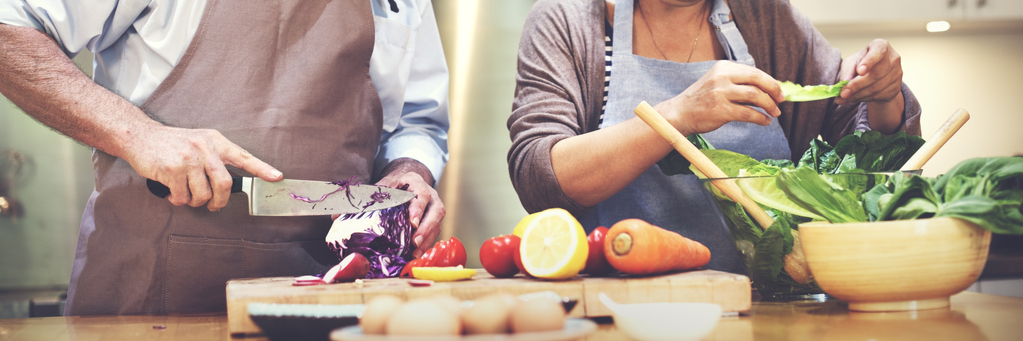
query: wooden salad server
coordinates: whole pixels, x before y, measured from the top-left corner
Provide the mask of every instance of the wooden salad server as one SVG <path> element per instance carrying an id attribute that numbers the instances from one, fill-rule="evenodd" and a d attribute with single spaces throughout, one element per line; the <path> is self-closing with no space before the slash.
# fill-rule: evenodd
<path id="1" fill-rule="evenodd" d="M 959 108 L 949 118 L 911 157 L 901 168 L 904 171 L 920 170 L 929 159 L 969 120 L 970 114 L 964 109 Z"/>
<path id="2" fill-rule="evenodd" d="M 665 139 L 684 157 L 700 171 L 709 178 L 728 178 L 728 176 L 664 118 L 654 108 L 644 101 L 635 109 L 635 113 L 646 123 Z M 740 204 L 764 231 L 773 224 L 774 220 L 754 201 L 744 194 L 734 181 L 711 181 L 715 186 L 733 201 Z M 802 251 L 798 231 L 793 229 L 792 234 L 794 242 L 792 251 L 784 257 L 784 270 L 795 280 L 803 284 L 808 283 L 810 272 Z"/>

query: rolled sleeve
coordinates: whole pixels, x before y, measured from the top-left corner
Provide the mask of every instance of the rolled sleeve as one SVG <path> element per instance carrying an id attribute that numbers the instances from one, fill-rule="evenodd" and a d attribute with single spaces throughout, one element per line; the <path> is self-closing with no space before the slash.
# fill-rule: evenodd
<path id="1" fill-rule="evenodd" d="M 400 119 L 393 131 L 384 131 L 375 162 L 376 170 L 381 170 L 390 162 L 399 158 L 412 158 L 424 164 L 430 171 L 434 178 L 434 185 L 439 181 L 448 160 L 447 131 L 449 127 L 448 104 L 449 75 L 432 6 L 428 1 L 421 8 L 421 22 L 417 29 L 415 39 L 410 45 L 412 57 L 408 80 L 406 85 Z"/>
<path id="2" fill-rule="evenodd" d="M 66 0 L 0 0 L 0 23 L 34 28 L 44 32 L 53 38 L 69 57 L 73 57 L 84 49 L 95 51 L 101 50 L 116 42 L 148 6 L 148 1 L 92 0 L 88 1 Z"/>
<path id="3" fill-rule="evenodd" d="M 20 1 L 9 1 L 5 0 L 0 2 L 0 24 L 5 24 L 15 26 L 30 27 L 41 31 L 45 31 L 44 26 L 31 11 L 26 2 Z"/>

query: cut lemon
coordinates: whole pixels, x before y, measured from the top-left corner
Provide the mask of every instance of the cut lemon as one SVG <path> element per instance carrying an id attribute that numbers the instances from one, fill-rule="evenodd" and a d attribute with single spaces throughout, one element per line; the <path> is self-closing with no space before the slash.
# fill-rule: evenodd
<path id="1" fill-rule="evenodd" d="M 521 219 L 514 229 L 512 234 L 521 238 L 526 227 L 529 223 L 535 216 L 539 214 L 539 212 L 528 215 Z"/>
<path id="2" fill-rule="evenodd" d="M 454 267 L 413 267 L 411 270 L 413 277 L 417 279 L 430 280 L 438 282 L 463 280 L 472 278 L 477 272 L 473 269 L 466 269 L 459 265 Z"/>
<path id="3" fill-rule="evenodd" d="M 566 210 L 558 208 L 553 208 L 534 214 L 524 227 L 519 250 L 524 268 L 532 276 L 545 279 L 565 279 L 575 276 L 584 269 L 588 255 L 588 245 L 585 232 L 579 222 Z"/>

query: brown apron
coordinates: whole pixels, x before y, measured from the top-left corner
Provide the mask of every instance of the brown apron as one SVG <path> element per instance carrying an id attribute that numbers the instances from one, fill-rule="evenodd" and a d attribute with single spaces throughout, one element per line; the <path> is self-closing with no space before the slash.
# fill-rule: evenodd
<path id="1" fill-rule="evenodd" d="M 292 179 L 343 180 L 355 176 L 362 182 L 369 182 L 382 128 L 380 101 L 369 75 L 369 63 L 374 44 L 374 26 L 369 0 L 289 0 L 271 1 L 209 0 L 199 27 L 184 56 L 166 79 L 141 108 L 155 120 L 174 127 L 214 129 Z M 338 261 L 323 240 L 331 224 L 329 217 L 248 217 L 245 193 L 232 194 L 226 208 L 212 213 L 205 208 L 177 207 L 148 193 L 144 180 L 123 160 L 97 150 L 93 155 L 96 187 L 84 213 L 68 295 L 67 314 L 76 315 L 225 311 L 225 283 L 232 278 L 302 275 L 321 272 Z"/>

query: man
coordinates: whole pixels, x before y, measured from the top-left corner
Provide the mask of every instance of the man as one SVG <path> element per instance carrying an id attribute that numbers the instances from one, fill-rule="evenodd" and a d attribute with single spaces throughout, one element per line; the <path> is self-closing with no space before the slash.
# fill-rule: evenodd
<path id="1" fill-rule="evenodd" d="M 447 71 L 430 0 L 257 1 L 225 0 L 46 1 L 0 0 L 0 91 L 35 119 L 93 148 L 96 186 L 84 213 L 68 294 L 67 315 L 217 311 L 225 309 L 224 284 L 230 278 L 293 275 L 321 272 L 337 261 L 322 241 L 331 222 L 329 217 L 248 217 L 244 194 L 230 195 L 230 170 L 274 181 L 282 179 L 344 180 L 354 176 L 360 181 L 392 187 L 406 186 L 418 195 L 410 205 L 410 217 L 417 230 L 412 240 L 428 247 L 438 235 L 445 208 L 433 188 L 447 160 Z M 89 80 L 68 59 L 86 47 L 96 54 L 94 80 Z M 148 177 L 172 189 L 166 201 L 149 194 L 144 183 Z"/>

